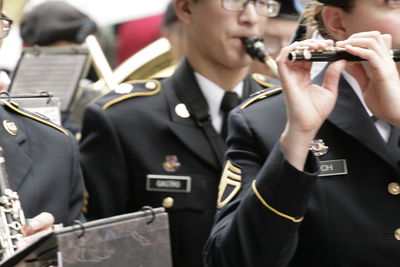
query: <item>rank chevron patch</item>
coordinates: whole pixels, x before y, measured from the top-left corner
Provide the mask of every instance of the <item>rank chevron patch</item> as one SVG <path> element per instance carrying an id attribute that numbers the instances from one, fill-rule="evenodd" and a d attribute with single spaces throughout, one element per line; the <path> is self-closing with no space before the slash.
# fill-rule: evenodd
<path id="1" fill-rule="evenodd" d="M 219 190 L 217 204 L 219 208 L 223 207 L 231 201 L 239 191 L 241 187 L 241 169 L 234 166 L 229 159 L 226 163 L 224 170 L 222 174 L 219 186 Z"/>

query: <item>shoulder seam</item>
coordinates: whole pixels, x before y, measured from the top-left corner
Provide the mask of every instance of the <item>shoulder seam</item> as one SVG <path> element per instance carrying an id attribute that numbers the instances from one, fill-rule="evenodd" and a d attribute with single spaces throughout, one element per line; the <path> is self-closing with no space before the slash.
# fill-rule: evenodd
<path id="1" fill-rule="evenodd" d="M 51 127 L 63 133 L 68 136 L 69 134 L 69 132 L 58 126 L 50 122 L 39 118 L 31 115 L 19 109 L 14 106 L 9 102 L 4 100 L 2 100 L 3 104 L 4 104 L 11 109 L 19 114 L 24 116 L 42 123 Z"/>
<path id="2" fill-rule="evenodd" d="M 270 90 L 260 94 L 253 98 L 247 101 L 240 106 L 240 109 L 243 110 L 255 102 L 259 100 L 270 96 L 280 92 L 282 91 L 282 88 L 275 88 L 277 89 Z"/>
<path id="3" fill-rule="evenodd" d="M 116 98 L 110 101 L 109 101 L 102 106 L 102 110 L 105 110 L 114 105 L 127 99 L 139 96 L 151 96 L 156 94 L 160 92 L 161 90 L 161 84 L 159 81 L 155 80 L 145 80 L 148 82 L 153 82 L 156 84 L 156 88 L 151 90 L 152 91 L 144 92 L 136 92 L 127 94 Z M 139 81 L 136 81 L 136 83 L 139 83 Z"/>

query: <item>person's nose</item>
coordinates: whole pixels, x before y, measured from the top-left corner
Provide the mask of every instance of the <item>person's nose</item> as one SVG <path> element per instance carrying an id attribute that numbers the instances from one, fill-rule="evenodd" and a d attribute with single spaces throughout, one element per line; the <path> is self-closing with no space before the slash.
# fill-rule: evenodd
<path id="1" fill-rule="evenodd" d="M 239 21 L 243 24 L 253 25 L 258 23 L 260 19 L 256 9 L 255 2 L 253 1 L 248 1 L 243 11 L 240 12 Z"/>

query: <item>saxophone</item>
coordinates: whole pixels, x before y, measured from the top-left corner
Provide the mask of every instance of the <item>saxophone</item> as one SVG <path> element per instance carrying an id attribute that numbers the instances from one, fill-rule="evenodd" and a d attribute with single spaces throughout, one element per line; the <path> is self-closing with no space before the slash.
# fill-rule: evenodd
<path id="1" fill-rule="evenodd" d="M 1 191 L 0 200 L 0 262 L 12 256 L 15 252 L 17 248 L 16 244 L 23 236 L 22 231 L 25 224 L 25 218 L 17 192 L 10 189 L 8 177 L 7 173 L 5 169 L 5 159 L 3 154 L 3 150 L 0 146 L 0 193 Z"/>

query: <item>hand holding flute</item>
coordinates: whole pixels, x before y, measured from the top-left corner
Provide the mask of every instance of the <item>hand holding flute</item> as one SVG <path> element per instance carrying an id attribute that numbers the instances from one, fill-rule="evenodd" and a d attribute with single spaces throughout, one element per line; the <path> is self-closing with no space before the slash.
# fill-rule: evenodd
<path id="1" fill-rule="evenodd" d="M 284 75 L 281 68 L 289 68 L 294 73 L 301 69 L 310 68 L 312 61 L 339 61 L 346 60 L 346 65 L 345 70 L 355 78 L 361 90 L 363 98 L 368 108 L 376 117 L 386 121 L 396 126 L 400 126 L 400 83 L 399 72 L 400 64 L 395 62 L 399 60 L 400 51 L 397 46 L 396 49 L 392 49 L 392 37 L 388 34 L 382 34 L 376 31 L 370 32 L 362 32 L 354 34 L 345 40 L 336 42 L 325 40 L 320 40 L 310 39 L 295 43 L 291 45 L 285 58 L 280 58 L 278 63 L 282 78 Z M 290 83 L 290 87 L 296 87 L 301 91 L 305 90 L 300 87 L 302 79 L 288 78 L 286 77 L 280 80 L 284 86 Z M 296 59 L 293 59 L 293 52 L 297 53 L 301 50 L 301 56 L 305 55 L 305 59 L 299 59 L 295 54 Z M 325 75 L 325 80 L 324 84 L 329 83 L 329 75 Z M 298 96 L 304 94 L 299 92 Z M 336 48 L 332 49 L 335 44 Z"/>

